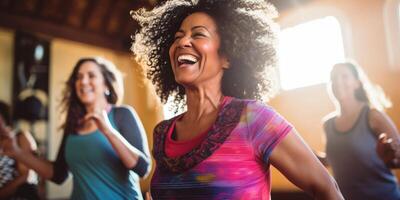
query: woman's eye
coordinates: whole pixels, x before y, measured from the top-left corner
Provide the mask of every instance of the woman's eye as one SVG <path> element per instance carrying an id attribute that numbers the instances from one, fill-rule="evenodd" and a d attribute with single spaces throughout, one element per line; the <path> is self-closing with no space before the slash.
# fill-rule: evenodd
<path id="1" fill-rule="evenodd" d="M 180 39 L 182 36 L 174 36 L 174 40 Z"/>
<path id="2" fill-rule="evenodd" d="M 205 37 L 205 34 L 201 33 L 197 33 L 193 34 L 193 37 Z"/>

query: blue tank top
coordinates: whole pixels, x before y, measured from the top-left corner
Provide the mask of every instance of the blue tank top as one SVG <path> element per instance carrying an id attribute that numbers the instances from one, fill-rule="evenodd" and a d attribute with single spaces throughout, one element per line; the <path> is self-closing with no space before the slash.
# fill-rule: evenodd
<path id="1" fill-rule="evenodd" d="M 68 164 L 69 168 L 73 175 L 73 182 L 74 186 L 72 192 L 71 199 L 76 200 L 96 199 L 101 200 L 118 200 L 133 199 L 142 200 L 139 183 L 139 178 L 137 174 L 125 167 L 110 143 L 104 135 L 98 130 L 85 135 L 69 134 L 66 141 L 65 152 L 65 158 Z M 113 114 L 115 110 L 112 110 L 108 116 L 113 127 L 116 127 Z"/>
<path id="2" fill-rule="evenodd" d="M 354 200 L 400 200 L 400 193 L 396 178 L 380 158 L 376 152 L 377 137 L 371 129 L 369 125 L 369 109 L 366 105 L 360 113 L 357 120 L 351 129 L 346 132 L 341 132 L 336 129 L 334 121 L 335 116 L 324 123 L 327 141 L 326 151 L 328 160 L 333 170 L 334 176 L 345 199 Z"/>

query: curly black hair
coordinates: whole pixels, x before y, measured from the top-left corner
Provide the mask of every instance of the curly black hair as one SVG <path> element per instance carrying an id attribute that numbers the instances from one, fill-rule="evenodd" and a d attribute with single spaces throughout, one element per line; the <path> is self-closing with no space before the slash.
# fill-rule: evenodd
<path id="1" fill-rule="evenodd" d="M 174 102 L 177 106 L 185 104 L 185 92 L 183 87 L 175 81 L 174 75 L 172 70 L 168 51 L 174 40 L 174 35 L 179 29 L 181 24 L 186 17 L 195 12 L 202 12 L 211 16 L 216 22 L 221 40 L 220 52 L 227 56 L 230 65 L 229 69 L 224 71 L 221 88 L 223 94 L 239 98 L 266 100 L 273 94 L 272 86 L 273 81 L 272 76 L 276 62 L 276 35 L 278 27 L 273 19 L 277 14 L 275 8 L 264 0 L 169 0 L 149 11 L 142 9 L 130 13 L 141 27 L 134 37 L 134 41 L 131 49 L 134 53 L 136 61 L 142 65 L 148 67 L 146 71 L 148 77 L 156 87 L 156 91 L 162 103 L 167 103 L 169 95 L 174 95 Z"/>

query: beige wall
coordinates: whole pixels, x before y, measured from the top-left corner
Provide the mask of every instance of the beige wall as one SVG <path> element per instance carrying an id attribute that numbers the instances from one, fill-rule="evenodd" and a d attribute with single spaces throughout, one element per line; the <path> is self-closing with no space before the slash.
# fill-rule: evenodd
<path id="1" fill-rule="evenodd" d="M 6 29 L 0 28 L 0 100 L 10 104 L 12 99 L 12 73 L 14 49 L 13 50 L 14 40 L 14 36 L 13 31 Z"/>
<path id="2" fill-rule="evenodd" d="M 295 9 L 282 13 L 279 19 L 281 23 L 289 21 L 293 18 L 292 14 L 301 12 L 305 15 L 321 14 L 320 10 L 331 10 L 333 14 L 339 14 L 339 21 L 343 22 L 344 27 L 342 27 L 348 44 L 344 45 L 348 48 L 347 54 L 358 61 L 372 81 L 382 86 L 386 93 L 392 100 L 394 106 L 387 112 L 399 128 L 400 126 L 400 91 L 398 88 L 400 84 L 400 70 L 394 70 L 389 66 L 385 34 L 385 30 L 383 18 L 384 14 L 384 0 L 316 0 L 298 9 Z M 325 115 L 334 110 L 334 106 L 330 101 L 326 91 L 326 86 L 325 84 L 289 91 L 284 91 L 269 103 L 291 122 L 301 134 L 305 140 L 313 149 L 320 150 L 324 150 L 324 145 L 321 138 L 323 137 L 322 121 L 321 120 Z M 291 184 L 275 170 L 273 170 L 273 189 L 278 190 L 291 190 L 296 188 Z M 400 69 L 399 62 L 395 68 Z"/>

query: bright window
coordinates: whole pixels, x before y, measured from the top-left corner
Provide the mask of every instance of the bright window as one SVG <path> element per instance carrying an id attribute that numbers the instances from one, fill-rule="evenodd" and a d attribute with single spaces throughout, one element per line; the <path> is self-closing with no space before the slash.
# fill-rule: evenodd
<path id="1" fill-rule="evenodd" d="M 328 16 L 300 24 L 292 27 L 281 30 L 279 45 L 279 70 L 281 87 L 283 90 L 287 90 L 319 84 L 326 82 L 329 78 L 329 73 L 333 64 L 345 61 L 345 55 L 341 28 L 337 19 L 332 16 Z"/>
<path id="2" fill-rule="evenodd" d="M 400 36 L 400 0 L 386 0 L 383 11 L 383 15 L 385 28 L 387 53 L 390 69 L 397 71 L 400 71 Z"/>
<path id="3" fill-rule="evenodd" d="M 399 3 L 397 7 L 397 23 L 398 21 L 397 25 L 400 26 L 400 0 Z"/>
<path id="4" fill-rule="evenodd" d="M 173 102 L 169 101 L 164 105 L 163 106 L 164 119 L 169 119 L 175 116 L 173 108 Z"/>

